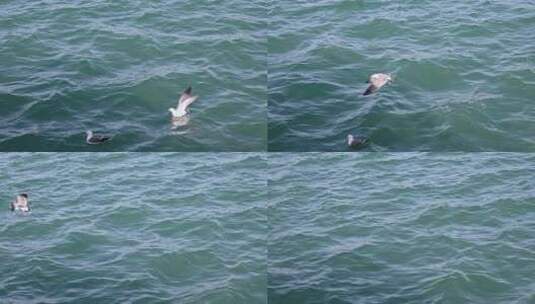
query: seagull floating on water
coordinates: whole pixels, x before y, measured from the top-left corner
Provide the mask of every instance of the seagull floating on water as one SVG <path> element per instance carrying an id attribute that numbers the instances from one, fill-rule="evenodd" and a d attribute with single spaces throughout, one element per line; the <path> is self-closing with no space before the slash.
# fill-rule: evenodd
<path id="1" fill-rule="evenodd" d="M 390 74 L 379 73 L 375 73 L 370 76 L 368 81 L 367 82 L 371 84 L 369 86 L 363 94 L 364 95 L 369 95 L 375 92 L 388 83 L 392 81 L 392 78 Z"/>
<path id="2" fill-rule="evenodd" d="M 367 143 L 368 141 L 369 140 L 365 137 L 359 136 L 355 136 L 351 134 L 348 134 L 347 137 L 347 143 L 350 148 L 356 148 Z"/>
<path id="3" fill-rule="evenodd" d="M 91 130 L 87 130 L 89 131 L 86 131 L 86 140 L 87 144 L 100 144 L 105 142 L 111 139 L 111 136 L 95 134 Z"/>
<path id="4" fill-rule="evenodd" d="M 172 115 L 171 119 L 174 125 L 176 124 L 180 125 L 180 123 L 185 121 L 187 124 L 188 108 L 199 96 L 195 96 L 191 95 L 191 86 L 189 86 L 182 94 L 178 100 L 178 105 L 174 108 L 168 108 Z"/>
<path id="5" fill-rule="evenodd" d="M 11 211 L 15 211 L 28 212 L 31 210 L 29 201 L 28 200 L 28 195 L 24 193 L 17 195 L 15 199 L 10 205 Z"/>

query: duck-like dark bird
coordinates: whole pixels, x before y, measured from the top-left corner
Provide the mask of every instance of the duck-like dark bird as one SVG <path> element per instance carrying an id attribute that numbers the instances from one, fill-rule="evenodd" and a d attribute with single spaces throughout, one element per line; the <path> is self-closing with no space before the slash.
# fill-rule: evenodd
<path id="1" fill-rule="evenodd" d="M 89 130 L 87 131 L 86 132 L 86 143 L 89 144 L 100 144 L 105 142 L 111 139 L 111 136 L 96 134 L 93 133 L 93 131 Z"/>
<path id="2" fill-rule="evenodd" d="M 30 209 L 30 204 L 28 199 L 28 195 L 26 193 L 22 193 L 22 194 L 17 195 L 14 201 L 10 203 L 10 207 L 11 211 L 13 211 L 30 212 L 31 208 Z"/>
<path id="3" fill-rule="evenodd" d="M 348 134 L 347 137 L 347 145 L 351 148 L 356 148 L 361 146 L 367 143 L 368 141 L 369 140 L 365 137 L 359 136 L 355 136 L 351 134 Z"/>

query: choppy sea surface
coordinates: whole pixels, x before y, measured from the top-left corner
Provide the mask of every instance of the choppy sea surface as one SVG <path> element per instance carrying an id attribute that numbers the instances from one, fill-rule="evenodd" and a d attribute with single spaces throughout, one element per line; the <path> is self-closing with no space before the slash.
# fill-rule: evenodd
<path id="1" fill-rule="evenodd" d="M 478 154 L 362 153 L 315 154 L 274 154 L 270 156 L 268 263 L 268 286 L 269 303 L 383 303 L 519 303 L 535 303 L 535 284 L 533 278 L 535 271 L 535 155 L 482 153 Z"/>
<path id="2" fill-rule="evenodd" d="M 0 2 L 0 151 L 254 151 L 265 150 L 267 137 L 266 116 L 266 1 L 227 0 L 223 1 L 189 0 L 135 1 L 59 1 L 9 1 Z M 172 131 L 168 109 L 176 106 L 180 94 L 188 85 L 192 85 L 194 94 L 201 96 L 190 108 L 191 114 L 188 126 Z M 111 134 L 115 137 L 109 144 L 98 146 L 86 146 L 83 132 L 88 129 Z"/>
<path id="3" fill-rule="evenodd" d="M 370 144 L 360 149 L 367 151 L 535 151 L 535 16 L 535 0 L 501 1 L 478 0 L 474 1 L 429 0 L 415 1 L 359 0 L 326 0 L 312 1 L 281 0 L 274 2 L 270 12 L 270 24 L 268 38 L 269 128 L 269 149 L 275 151 L 347 151 L 344 140 L 348 132 L 370 137 Z M 394 73 L 394 82 L 374 95 L 362 97 L 368 76 L 376 72 Z"/>
<path id="4" fill-rule="evenodd" d="M 10 154 L 2 153 L 0 159 L 0 302 L 9 303 L 266 303 L 266 202 L 265 157 L 260 154 L 206 154 L 108 153 Z M 7 209 L 15 194 L 28 192 L 33 209 L 29 215 L 13 213 Z"/>

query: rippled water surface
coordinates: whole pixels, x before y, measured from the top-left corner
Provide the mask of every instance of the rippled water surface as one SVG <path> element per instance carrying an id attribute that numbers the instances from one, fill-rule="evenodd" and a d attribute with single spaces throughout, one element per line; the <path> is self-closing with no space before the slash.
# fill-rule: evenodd
<path id="1" fill-rule="evenodd" d="M 535 16 L 535 2 L 531 0 L 505 1 L 442 1 L 432 0 L 418 1 L 340 0 L 300 1 L 281 0 L 275 2 L 270 13 L 269 52 L 269 149 L 276 151 L 347 151 L 344 140 L 348 132 L 370 137 L 370 144 L 361 149 L 369 151 L 535 151 Z M 394 74 L 394 82 L 375 95 L 363 97 L 368 75 L 375 72 L 389 72 Z"/>
<path id="2" fill-rule="evenodd" d="M 535 156 L 523 154 L 386 154 L 378 153 L 346 154 L 280 154 L 270 157 L 270 200 L 268 214 L 270 224 L 268 263 L 269 303 L 486 303 L 535 303 L 535 288 L 533 277 L 535 270 Z"/>
<path id="3" fill-rule="evenodd" d="M 0 150 L 9 151 L 254 151 L 266 149 L 266 11 L 264 1 L 227 0 L 223 1 L 190 0 L 182 1 L 167 0 L 157 1 L 1 1 L 0 7 Z M 171 131 L 169 108 L 176 105 L 180 93 L 190 83 L 200 98 L 191 108 L 191 119 L 188 127 Z M 116 135 L 111 143 L 97 147 L 85 145 L 84 132 L 87 128 Z"/>
<path id="4" fill-rule="evenodd" d="M 265 159 L 262 155 L 239 154 L 109 154 L 62 153 L 58 154 L 0 154 L 0 259 L 0 303 L 266 303 L 266 225 L 265 206 L 266 202 Z M 28 192 L 34 210 L 28 215 L 14 214 L 8 210 L 8 204 L 16 193 Z"/>

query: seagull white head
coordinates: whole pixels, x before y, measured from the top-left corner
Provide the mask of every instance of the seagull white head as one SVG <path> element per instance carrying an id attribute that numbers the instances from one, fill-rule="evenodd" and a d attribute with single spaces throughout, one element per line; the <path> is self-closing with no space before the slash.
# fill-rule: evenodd
<path id="1" fill-rule="evenodd" d="M 93 135 L 93 131 L 89 130 L 86 131 L 87 138 L 91 138 Z"/>

